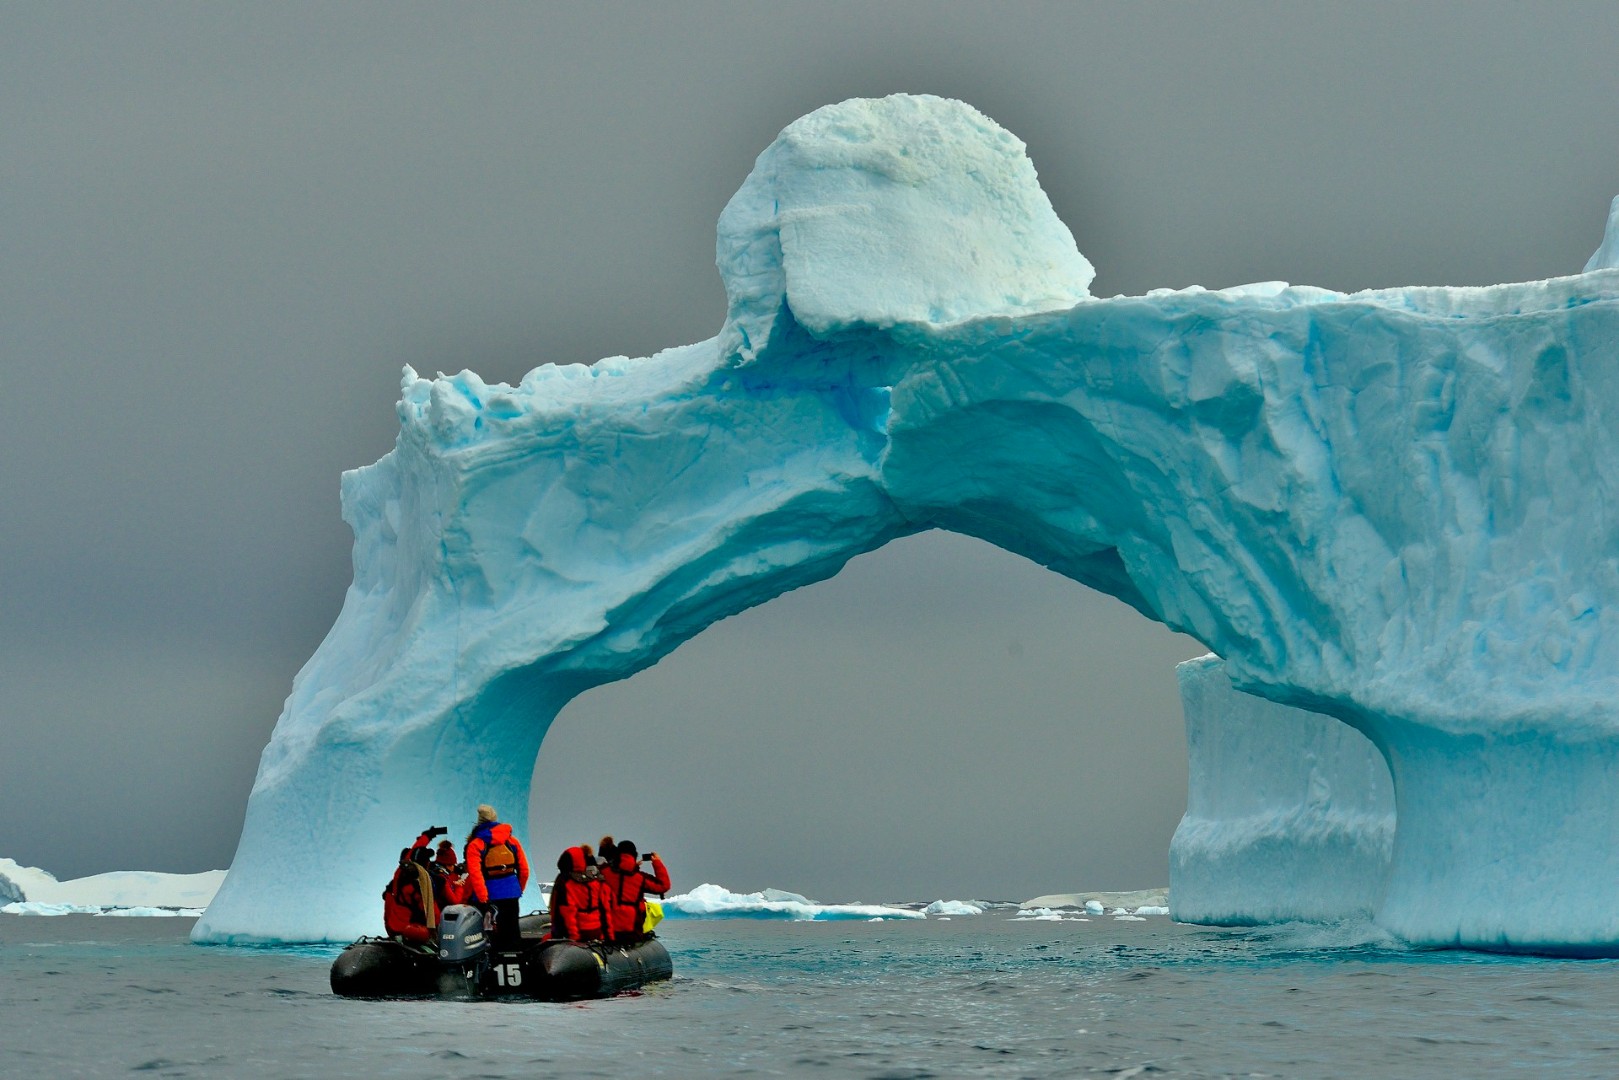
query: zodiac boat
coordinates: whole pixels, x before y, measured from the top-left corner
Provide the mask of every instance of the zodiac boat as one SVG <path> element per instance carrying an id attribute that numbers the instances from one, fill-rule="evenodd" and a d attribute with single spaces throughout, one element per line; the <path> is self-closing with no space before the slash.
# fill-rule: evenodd
<path id="1" fill-rule="evenodd" d="M 481 910 L 467 905 L 451 905 L 441 913 L 437 950 L 407 945 L 389 938 L 363 938 L 348 946 L 333 963 L 330 979 L 333 992 L 342 996 L 369 998 L 439 998 L 457 1000 L 505 997 L 560 1001 L 607 997 L 672 977 L 672 960 L 662 943 L 652 934 L 631 945 L 540 939 L 550 925 L 547 915 L 528 915 L 521 920 L 523 947 L 510 953 L 490 949 Z"/>

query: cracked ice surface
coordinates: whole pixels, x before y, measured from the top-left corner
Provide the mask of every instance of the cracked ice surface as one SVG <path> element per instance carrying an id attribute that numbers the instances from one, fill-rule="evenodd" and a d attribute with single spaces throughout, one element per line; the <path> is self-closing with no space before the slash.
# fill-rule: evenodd
<path id="1" fill-rule="evenodd" d="M 730 312 L 716 338 L 644 358 L 535 369 L 517 387 L 486 385 L 473 374 L 403 381 L 396 450 L 343 478 L 344 515 L 355 531 L 355 577 L 336 625 L 298 677 L 260 766 L 233 872 L 196 931 L 198 939 L 345 939 L 375 928 L 375 894 L 401 842 L 426 820 L 462 820 L 481 801 L 523 821 L 533 760 L 550 720 L 572 695 L 646 667 L 718 619 L 834 573 L 850 558 L 904 534 L 940 527 L 978 536 L 1116 596 L 1214 649 L 1237 688 L 1341 718 L 1367 735 L 1389 760 L 1401 816 L 1379 920 L 1414 941 L 1512 947 L 1619 946 L 1619 920 L 1604 899 L 1618 885 L 1615 686 L 1619 666 L 1619 533 L 1611 507 L 1619 473 L 1619 274 L 1596 256 L 1587 275 L 1485 288 L 1415 288 L 1348 295 L 1282 283 L 1092 299 L 1091 268 L 1043 195 L 1020 142 L 968 106 L 935 98 L 899 96 L 832 105 L 792 124 L 768 150 L 721 216 L 717 252 Z M 308 876 L 308 865 L 356 867 L 353 876 Z"/>

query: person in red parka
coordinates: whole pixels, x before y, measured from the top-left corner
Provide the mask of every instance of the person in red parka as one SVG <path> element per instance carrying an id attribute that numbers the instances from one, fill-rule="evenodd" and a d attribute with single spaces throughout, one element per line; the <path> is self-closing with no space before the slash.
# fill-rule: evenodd
<path id="1" fill-rule="evenodd" d="M 385 933 L 396 939 L 413 945 L 430 945 L 437 930 L 439 901 L 442 897 L 429 865 L 431 861 L 429 846 L 433 837 L 448 832 L 445 827 L 434 827 L 421 833 L 410 847 L 402 850 L 394 876 L 383 892 Z"/>
<path id="2" fill-rule="evenodd" d="M 583 941 L 604 940 L 608 935 L 608 918 L 603 902 L 602 880 L 587 845 L 568 848 L 558 859 L 558 875 L 554 882 L 550 904 L 551 920 L 550 938 Z"/>
<path id="3" fill-rule="evenodd" d="M 617 943 L 630 944 L 646 936 L 643 929 L 646 916 L 645 895 L 650 894 L 661 896 L 671 888 L 671 882 L 667 870 L 655 852 L 646 857 L 652 868 L 650 873 L 641 870 L 641 859 L 633 842 L 626 840 L 618 842 L 614 860 L 601 870 L 605 904 L 608 915 L 610 937 Z"/>
<path id="4" fill-rule="evenodd" d="M 472 898 L 472 889 L 465 873 L 465 867 L 458 864 L 458 858 L 453 844 L 445 839 L 438 846 L 434 862 L 442 892 L 442 907 L 468 903 Z"/>
<path id="5" fill-rule="evenodd" d="M 519 923 L 519 901 L 529 876 L 529 868 L 523 848 L 514 835 L 510 825 L 499 822 L 495 809 L 485 803 L 477 808 L 478 821 L 468 838 L 464 858 L 473 901 L 495 916 L 492 944 L 496 950 L 510 951 L 522 947 Z"/>

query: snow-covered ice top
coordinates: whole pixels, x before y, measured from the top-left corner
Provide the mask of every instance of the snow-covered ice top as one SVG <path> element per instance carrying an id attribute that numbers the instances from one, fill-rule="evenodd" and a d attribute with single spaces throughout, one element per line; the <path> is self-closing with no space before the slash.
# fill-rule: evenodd
<path id="1" fill-rule="evenodd" d="M 794 122 L 766 149 L 719 219 L 717 259 L 729 300 L 728 326 L 740 339 L 726 344 L 750 358 L 767 345 L 784 305 L 799 325 L 816 335 L 855 325 L 886 327 L 901 323 L 939 323 L 1067 308 L 1086 298 L 1095 271 L 1049 203 L 1021 141 L 965 102 L 901 94 L 878 99 L 854 99 L 822 108 Z"/>
<path id="2" fill-rule="evenodd" d="M 764 154 L 721 218 L 717 254 L 730 308 L 715 338 L 644 358 L 535 369 L 516 387 L 485 384 L 473 374 L 404 380 L 396 450 L 343 479 L 344 518 L 355 528 L 354 581 L 336 625 L 298 677 L 260 766 L 234 871 L 196 932 L 207 939 L 349 937 L 375 928 L 377 883 L 423 820 L 466 820 L 481 801 L 522 822 L 535 753 L 550 721 L 572 695 L 647 667 L 714 621 L 836 572 L 849 558 L 906 534 L 939 527 L 977 536 L 1113 595 L 1210 646 L 1237 688 L 1337 716 L 1359 727 L 1388 758 L 1401 809 L 1393 885 L 1467 896 L 1472 878 L 1438 856 L 1455 807 L 1498 861 L 1579 858 L 1619 889 L 1619 851 L 1591 851 L 1593 833 L 1547 847 L 1518 809 L 1469 789 L 1517 778 L 1568 790 L 1577 821 L 1615 821 L 1619 792 L 1595 765 L 1619 750 L 1619 270 L 1486 288 L 1417 288 L 1346 294 L 1276 282 L 1091 299 L 1089 266 L 1051 210 L 1020 143 L 967 105 L 935 98 L 900 96 L 832 105 L 790 126 Z M 1414 939 L 1527 942 L 1476 902 L 1460 932 L 1402 923 Z M 1619 940 L 1619 918 L 1578 906 L 1542 939 Z M 369 861 L 375 875 L 310 883 L 302 867 Z"/>

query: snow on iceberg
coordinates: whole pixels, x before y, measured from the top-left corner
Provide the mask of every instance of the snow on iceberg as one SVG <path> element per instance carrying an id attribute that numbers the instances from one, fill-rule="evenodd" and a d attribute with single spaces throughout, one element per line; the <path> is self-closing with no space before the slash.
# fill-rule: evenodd
<path id="1" fill-rule="evenodd" d="M 225 870 L 193 874 L 173 874 L 145 871 L 116 871 L 61 882 L 47 871 L 0 858 L 0 901 L 6 901 L 0 912 L 16 914 L 145 913 L 160 909 L 163 914 L 203 909 L 211 902 L 226 877 Z"/>
<path id="2" fill-rule="evenodd" d="M 1393 782 L 1383 756 L 1364 735 L 1333 718 L 1274 703 L 1233 689 L 1219 658 L 1208 656 L 1179 664 L 1177 671 L 1185 715 L 1189 760 L 1188 807 L 1170 845 L 1171 907 L 1178 921 L 1217 924 L 1251 924 L 1305 920 L 1369 919 L 1376 912 L 1387 881 L 1396 832 Z"/>
<path id="3" fill-rule="evenodd" d="M 403 379 L 396 449 L 343 479 L 343 514 L 355 531 L 354 580 L 334 628 L 299 675 L 259 767 L 232 873 L 194 932 L 199 939 L 344 940 L 375 929 L 377 885 L 421 820 L 461 820 L 481 801 L 523 820 L 533 760 L 551 719 L 572 695 L 641 670 L 719 619 L 836 572 L 849 558 L 906 534 L 939 527 L 980 537 L 1112 595 L 1208 645 L 1238 690 L 1334 716 L 1363 732 L 1388 758 L 1400 813 L 1379 922 L 1414 943 L 1619 950 L 1619 846 L 1610 842 L 1619 807 L 1619 498 L 1619 269 L 1490 288 L 1423 287 L 1345 294 L 1281 283 L 1092 299 L 1088 264 L 1042 193 L 1020 142 L 962 103 L 905 95 L 832 105 L 788 126 L 721 215 L 716 255 L 730 307 L 716 338 L 644 358 L 535 369 L 514 388 L 472 375 Z M 355 868 L 310 879 L 308 864 Z"/>
<path id="4" fill-rule="evenodd" d="M 807 921 L 917 919 L 926 917 L 920 912 L 892 906 L 860 904 L 821 904 L 797 894 L 768 889 L 760 892 L 737 894 L 717 885 L 705 883 L 686 893 L 669 896 L 662 901 L 665 918 L 741 918 Z"/>

